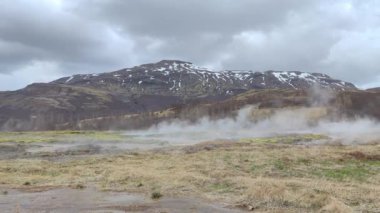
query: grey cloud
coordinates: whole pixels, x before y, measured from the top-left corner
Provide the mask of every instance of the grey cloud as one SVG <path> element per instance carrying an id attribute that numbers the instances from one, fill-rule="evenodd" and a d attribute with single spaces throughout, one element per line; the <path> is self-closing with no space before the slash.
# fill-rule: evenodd
<path id="1" fill-rule="evenodd" d="M 117 0 L 111 0 L 105 1 L 99 0 L 86 1 L 88 5 L 97 5 L 91 9 L 83 8 L 81 4 L 76 9 L 87 15 L 121 25 L 132 32 L 144 35 L 148 34 L 153 36 L 164 37 L 197 35 L 201 32 L 216 32 L 228 34 L 246 29 L 267 29 L 285 21 L 288 12 L 312 5 L 317 1 L 282 0 L 284 1 L 268 0 L 241 0 L 237 1 L 231 0 L 195 0 L 189 1 L 167 0 L 152 1 L 150 0 L 138 0 L 140 1 L 128 0 L 123 1 Z"/>
<path id="2" fill-rule="evenodd" d="M 120 57 L 107 53 L 115 51 L 112 48 L 115 42 L 125 47 L 127 52 L 130 45 L 126 45 L 127 41 L 123 38 L 118 40 L 112 37 L 113 31 L 106 25 L 84 19 L 77 14 L 73 14 L 61 9 L 56 8 L 47 1 L 38 1 L 40 4 L 27 1 L 3 1 L 0 5 L 0 12 L 2 19 L 0 26 L 0 45 L 2 48 L 0 51 L 1 72 L 13 72 L 12 68 L 19 66 L 24 66 L 34 61 L 43 61 L 60 63 L 65 70 L 63 72 L 71 73 L 96 70 L 100 68 L 104 69 L 114 66 L 113 64 L 120 62 Z M 89 70 L 80 70 L 82 67 L 91 69 Z"/>
<path id="3" fill-rule="evenodd" d="M 128 0 L 124 1 L 114 0 L 104 1 L 87 1 L 87 5 L 97 5 L 91 9 L 84 8 L 79 5 L 73 6 L 73 11 L 83 14 L 87 17 L 101 21 L 106 22 L 111 25 L 123 28 L 127 34 L 133 36 L 135 41 L 140 41 L 137 45 L 135 51 L 139 52 L 148 44 L 141 41 L 140 37 L 149 37 L 160 41 L 164 44 L 153 51 L 148 52 L 155 58 L 177 58 L 185 60 L 189 60 L 202 65 L 219 63 L 217 64 L 221 64 L 220 60 L 228 49 L 229 45 L 233 40 L 234 35 L 246 30 L 260 30 L 267 31 L 285 23 L 289 15 L 295 11 L 315 5 L 317 1 L 309 1 L 285 0 L 280 2 L 275 0 L 242 0 L 238 1 L 224 0 L 216 0 L 204 1 L 200 0 L 186 1 L 169 0 L 153 1 L 146 0 L 138 1 Z"/>
<path id="4" fill-rule="evenodd" d="M 380 85 L 379 57 L 380 37 L 380 14 L 378 10 L 380 2 L 376 1 L 344 0 L 331 1 L 327 0 L 312 0 L 308 1 L 296 0 L 192 0 L 188 1 L 168 0 L 64 0 L 38 0 L 34 1 L 18 0 L 3 0 L 0 4 L 0 73 L 26 73 L 38 68 L 25 69 L 33 64 L 54 64 L 54 76 L 79 73 L 109 71 L 120 68 L 166 59 L 178 59 L 190 61 L 202 66 L 211 66 L 217 69 L 286 70 L 298 70 L 312 72 L 321 72 L 361 85 Z"/>

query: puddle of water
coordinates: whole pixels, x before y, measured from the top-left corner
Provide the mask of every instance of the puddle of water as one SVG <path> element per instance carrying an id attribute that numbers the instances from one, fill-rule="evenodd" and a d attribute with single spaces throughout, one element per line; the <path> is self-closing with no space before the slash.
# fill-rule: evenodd
<path id="1" fill-rule="evenodd" d="M 87 188 L 82 190 L 70 189 L 65 188 L 63 189 L 56 189 L 40 192 L 24 192 L 16 190 L 8 190 L 8 195 L 0 194 L 0 206 L 1 212 L 55 212 L 59 213 L 74 212 L 161 212 L 240 212 L 239 210 L 223 208 L 221 204 L 212 204 L 191 198 L 165 198 L 155 201 L 148 199 L 143 196 L 120 192 L 100 192 L 93 188 Z"/>

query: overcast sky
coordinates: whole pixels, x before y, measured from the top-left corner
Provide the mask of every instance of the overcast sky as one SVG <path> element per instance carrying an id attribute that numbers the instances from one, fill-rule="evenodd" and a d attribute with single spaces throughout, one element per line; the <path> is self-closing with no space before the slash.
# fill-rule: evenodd
<path id="1" fill-rule="evenodd" d="M 11 90 L 21 88 L 32 82 L 47 82 L 60 77 L 80 73 L 93 73 L 110 71 L 165 59 L 179 59 L 215 69 L 245 69 L 257 71 L 274 70 L 294 70 L 326 73 L 333 77 L 352 82 L 361 87 L 369 87 L 380 86 L 380 1 L 376 0 L 186 0 L 0 0 L 0 90 Z"/>

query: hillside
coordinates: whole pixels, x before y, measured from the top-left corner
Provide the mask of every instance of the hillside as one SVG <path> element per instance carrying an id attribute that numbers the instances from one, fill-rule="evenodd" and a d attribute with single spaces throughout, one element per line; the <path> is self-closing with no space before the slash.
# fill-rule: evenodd
<path id="1" fill-rule="evenodd" d="M 32 84 L 23 89 L 9 92 L 0 92 L 0 126 L 2 130 L 38 130 L 61 129 L 84 129 L 139 128 L 146 127 L 163 120 L 181 117 L 193 120 L 203 116 L 224 116 L 248 104 L 258 104 L 263 107 L 311 106 L 315 95 L 310 93 L 315 88 L 331 91 L 336 98 L 331 99 L 327 104 L 333 103 L 343 109 L 349 114 L 371 115 L 380 118 L 378 110 L 380 92 L 359 91 L 353 84 L 334 79 L 324 74 L 293 71 L 286 72 L 274 71 L 259 72 L 245 71 L 223 71 L 217 72 L 195 66 L 188 62 L 163 60 L 157 63 L 147 64 L 108 73 L 77 75 L 62 78 L 49 83 Z"/>

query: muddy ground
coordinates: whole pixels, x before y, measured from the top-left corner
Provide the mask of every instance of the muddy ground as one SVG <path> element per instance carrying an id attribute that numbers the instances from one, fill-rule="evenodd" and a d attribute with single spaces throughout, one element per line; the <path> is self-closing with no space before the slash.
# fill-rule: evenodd
<path id="1" fill-rule="evenodd" d="M 12 189 L 2 189 L 3 192 L 8 191 L 6 195 L 0 195 L 0 206 L 1 212 L 55 212 L 59 213 L 74 212 L 176 212 L 180 213 L 185 212 L 241 212 L 238 210 L 228 208 L 222 204 L 215 204 L 197 199 L 187 197 L 185 198 L 171 198 L 165 197 L 155 200 L 151 199 L 139 194 L 134 194 L 122 192 L 102 192 L 98 191 L 94 188 L 76 189 L 65 188 L 51 189 L 41 189 L 33 192 L 29 191 Z"/>

